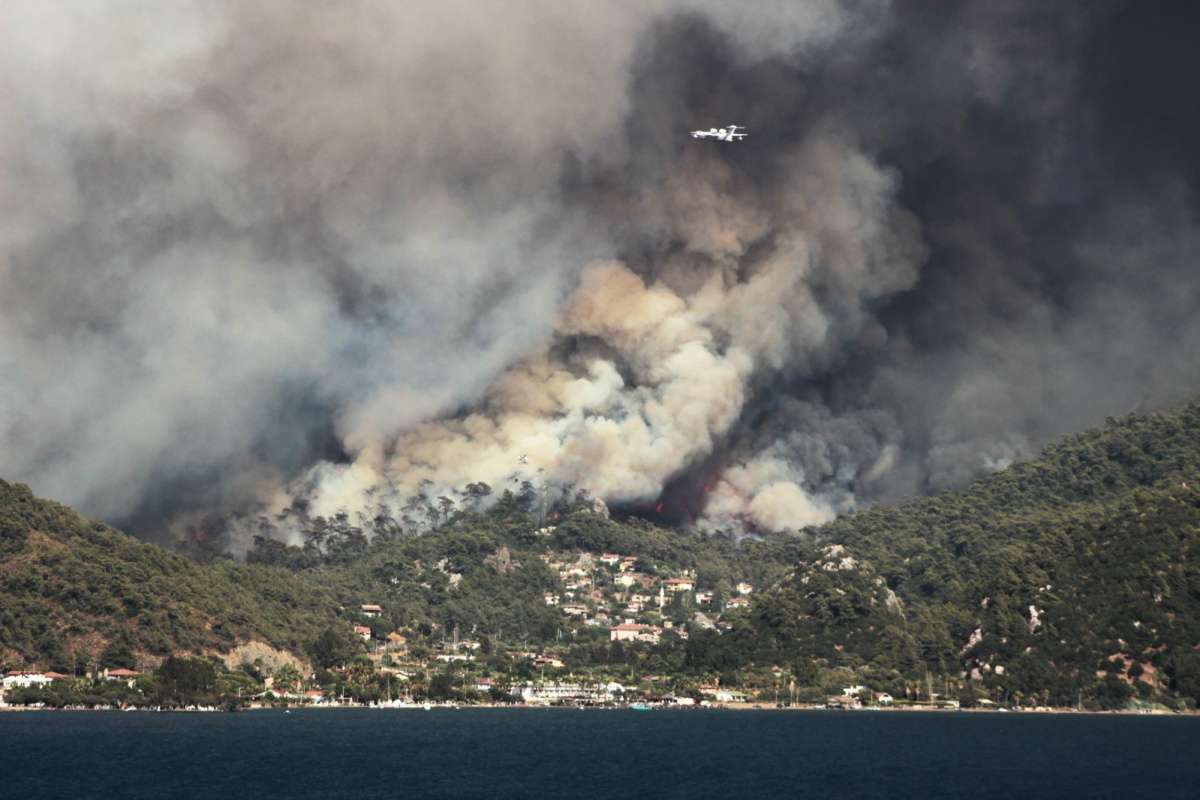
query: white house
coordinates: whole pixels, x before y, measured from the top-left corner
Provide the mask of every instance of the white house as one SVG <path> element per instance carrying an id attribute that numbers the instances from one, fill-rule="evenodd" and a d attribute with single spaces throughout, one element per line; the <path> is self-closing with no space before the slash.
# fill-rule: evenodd
<path id="1" fill-rule="evenodd" d="M 540 704 L 583 702 L 611 702 L 616 695 L 622 694 L 625 690 L 620 684 L 613 683 L 593 685 L 583 685 L 575 683 L 536 683 L 530 682 L 521 687 L 521 696 L 525 703 Z"/>
<path id="2" fill-rule="evenodd" d="M 645 630 L 638 634 L 637 641 L 645 642 L 653 644 L 657 644 L 661 639 L 662 629 L 656 626 L 646 626 Z"/>
<path id="3" fill-rule="evenodd" d="M 627 622 L 610 628 L 610 641 L 636 641 L 652 643 L 658 643 L 662 634 L 662 629 L 656 626 Z"/>
<path id="4" fill-rule="evenodd" d="M 610 641 L 636 641 L 640 635 L 648 628 L 648 626 L 635 623 L 623 623 L 610 628 Z"/>
<path id="5" fill-rule="evenodd" d="M 47 673 L 27 671 L 9 671 L 0 682 L 4 689 L 16 688 L 45 687 L 57 679 L 64 678 L 56 673 Z"/>
<path id="6" fill-rule="evenodd" d="M 742 595 L 751 594 L 754 590 L 754 586 L 750 582 L 742 581 L 735 585 L 735 590 L 738 594 Z"/>

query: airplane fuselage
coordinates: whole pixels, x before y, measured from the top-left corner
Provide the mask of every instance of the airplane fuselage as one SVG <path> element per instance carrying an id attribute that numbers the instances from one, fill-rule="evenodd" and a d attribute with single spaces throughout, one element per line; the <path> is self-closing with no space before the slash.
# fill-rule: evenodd
<path id="1" fill-rule="evenodd" d="M 697 130 L 691 132 L 692 138 L 701 139 L 716 139 L 719 141 L 734 141 L 746 138 L 748 134 L 744 132 L 738 132 L 738 129 L 744 126 L 732 125 L 722 128 L 711 128 L 707 130 Z"/>

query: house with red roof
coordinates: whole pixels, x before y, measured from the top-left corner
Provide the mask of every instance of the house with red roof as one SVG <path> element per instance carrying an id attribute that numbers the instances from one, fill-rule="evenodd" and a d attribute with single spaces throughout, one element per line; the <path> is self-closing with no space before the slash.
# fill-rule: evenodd
<path id="1" fill-rule="evenodd" d="M 135 679 L 139 677 L 140 673 L 124 668 L 117 668 L 104 671 L 104 678 L 109 681 L 116 682 L 123 682 L 132 687 Z"/>

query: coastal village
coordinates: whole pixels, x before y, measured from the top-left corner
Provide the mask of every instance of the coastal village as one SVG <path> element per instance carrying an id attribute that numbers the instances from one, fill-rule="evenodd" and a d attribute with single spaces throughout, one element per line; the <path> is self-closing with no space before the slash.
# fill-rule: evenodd
<path id="1" fill-rule="evenodd" d="M 235 663 L 236 655 L 215 659 L 226 672 L 241 672 L 256 680 L 240 687 L 239 698 L 246 707 L 284 705 L 370 705 L 499 704 L 601 706 L 722 706 L 779 701 L 778 690 L 783 671 L 775 667 L 770 695 L 721 686 L 720 679 L 684 685 L 663 675 L 646 675 L 623 682 L 603 669 L 575 670 L 568 645 L 576 641 L 607 642 L 612 648 L 651 647 L 669 639 L 686 641 L 694 629 L 720 631 L 729 627 L 728 616 L 748 609 L 755 587 L 749 580 L 738 580 L 727 594 L 698 584 L 694 570 L 664 573 L 635 554 L 547 551 L 539 557 L 558 579 L 555 589 L 543 593 L 542 601 L 561 615 L 563 637 L 557 647 L 502 647 L 496 638 L 466 636 L 434 626 L 390 628 L 386 606 L 372 601 L 347 610 L 346 633 L 360 648 L 350 663 L 317 671 L 277 652 L 243 665 Z M 143 670 L 102 666 L 76 675 L 27 669 L 9 670 L 3 678 L 0 706 L 40 705 L 47 691 L 59 687 L 122 689 L 111 705 L 130 708 L 134 701 L 152 699 L 155 670 L 149 663 Z M 507 567 L 508 554 L 502 551 L 496 560 L 501 570 Z M 382 694 L 361 690 L 367 686 L 382 687 Z M 549 526 L 536 532 L 543 537 L 554 531 Z M 454 586 L 456 575 L 450 572 L 447 583 Z M 90 692 L 93 700 L 105 693 Z"/>
<path id="2" fill-rule="evenodd" d="M 542 602 L 560 616 L 561 628 L 557 643 L 533 648 L 510 640 L 431 625 L 395 626 L 384 603 L 368 601 L 345 610 L 345 629 L 328 633 L 330 651 L 326 663 L 310 664 L 268 647 L 239 648 L 226 655 L 182 660 L 208 667 L 212 675 L 190 691 L 163 692 L 165 664 L 148 661 L 128 666 L 80 665 L 75 674 L 31 669 L 11 669 L 3 676 L 0 708 L 56 707 L 89 708 L 179 708 L 199 710 L 292 706 L 388 708 L 489 705 L 661 708 L 958 708 L 959 701 L 929 685 L 897 698 L 887 691 L 859 683 L 855 674 L 846 670 L 840 685 L 819 697 L 798 694 L 796 676 L 787 668 L 772 664 L 731 684 L 719 674 L 698 680 L 663 674 L 630 674 L 621 657 L 627 648 L 653 648 L 667 641 L 684 642 L 697 631 L 723 632 L 752 606 L 756 586 L 744 578 L 717 587 L 702 584 L 693 570 L 667 570 L 632 553 L 546 550 L 538 557 L 557 578 L 556 586 L 542 594 Z M 492 560 L 500 571 L 514 566 L 503 548 Z M 581 647 L 599 656 L 580 662 Z M 454 586 L 456 574 L 448 573 L 448 585 Z M 537 531 L 545 537 L 553 527 Z"/>
<path id="3" fill-rule="evenodd" d="M 858 548 L 791 537 L 734 542 L 666 530 L 637 519 L 614 520 L 603 505 L 584 496 L 547 512 L 532 492 L 506 493 L 487 511 L 445 516 L 438 527 L 411 533 L 386 520 L 372 523 L 370 539 L 346 517 L 315 523 L 302 546 L 257 537 L 242 567 L 228 560 L 217 574 L 238 575 L 280 600 L 218 619 L 194 605 L 173 607 L 168 594 L 144 595 L 135 584 L 93 577 L 99 592 L 79 609 L 104 615 L 104 633 L 45 615 L 26 639 L 37 647 L 0 650 L 0 709 L 85 708 L 423 707 L 485 705 L 675 708 L 986 709 L 1174 710 L 1162 646 L 1146 639 L 1140 659 L 1125 642 L 1140 637 L 1137 625 L 1093 666 L 1077 689 L 1052 692 L 1031 679 L 1028 655 L 1047 645 L 1043 632 L 1071 611 L 1053 602 L 1058 582 L 1038 579 L 1016 615 L 995 618 L 991 590 L 959 621 L 942 658 L 924 658 L 908 627 L 914 610 Z M 75 603 L 68 589 L 59 602 Z"/>

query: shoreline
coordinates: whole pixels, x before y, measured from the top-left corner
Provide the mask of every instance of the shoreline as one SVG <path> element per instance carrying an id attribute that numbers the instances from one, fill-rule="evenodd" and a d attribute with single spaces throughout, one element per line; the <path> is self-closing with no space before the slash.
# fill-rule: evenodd
<path id="1" fill-rule="evenodd" d="M 1034 708 L 928 708 L 916 706 L 888 707 L 870 707 L 854 709 L 833 709 L 816 706 L 775 707 L 767 704 L 733 703 L 706 706 L 660 707 L 637 709 L 627 706 L 566 706 L 493 704 L 483 703 L 463 705 L 445 704 L 411 704 L 399 706 L 378 706 L 324 703 L 288 706 L 255 705 L 231 711 L 212 708 L 172 709 L 150 708 L 53 708 L 0 705 L 0 713 L 119 713 L 226 714 L 262 711 L 341 710 L 392 711 L 445 711 L 483 709 L 499 709 L 517 711 L 540 710 L 607 711 L 705 712 L 710 711 L 761 712 L 821 712 L 836 714 L 884 712 L 891 713 L 986 714 L 1112 716 L 1200 717 L 1200 709 L 1175 710 L 1165 709 L 1144 709 L 1096 710 L 1042 707 Z"/>

